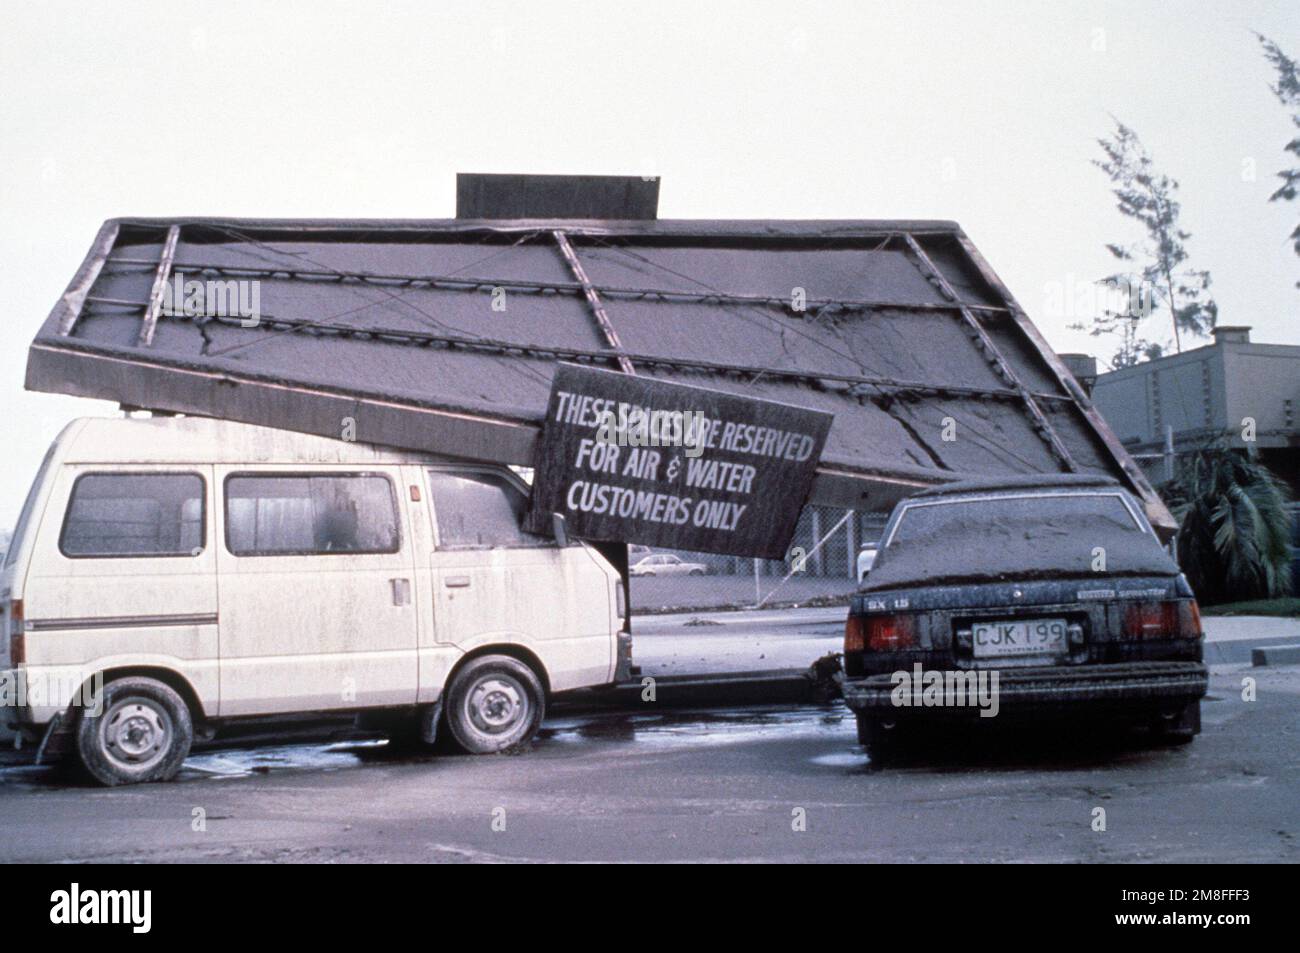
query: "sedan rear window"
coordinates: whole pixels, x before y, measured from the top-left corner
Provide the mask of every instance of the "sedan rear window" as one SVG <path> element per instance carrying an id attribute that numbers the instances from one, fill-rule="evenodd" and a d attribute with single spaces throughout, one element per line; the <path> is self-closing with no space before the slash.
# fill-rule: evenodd
<path id="1" fill-rule="evenodd" d="M 951 500 L 918 500 L 904 505 L 863 587 L 868 590 L 923 583 L 979 582 L 984 580 L 1111 575 L 1171 575 L 1178 571 L 1175 563 L 1117 493 L 1057 493 L 992 496 Z"/>
<path id="2" fill-rule="evenodd" d="M 909 505 L 904 511 L 890 539 L 891 544 L 950 533 L 989 532 L 999 534 L 1011 528 L 1017 536 L 1026 539 L 1050 538 L 1086 529 L 1091 532 L 1144 532 L 1142 527 L 1119 496 L 1070 494 L 1003 497 Z"/>

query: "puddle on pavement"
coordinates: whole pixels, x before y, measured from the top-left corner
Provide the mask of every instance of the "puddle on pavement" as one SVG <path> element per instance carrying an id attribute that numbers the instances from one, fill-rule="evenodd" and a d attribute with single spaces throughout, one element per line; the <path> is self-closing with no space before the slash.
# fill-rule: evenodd
<path id="1" fill-rule="evenodd" d="M 269 773 L 279 770 L 335 770 L 355 767 L 363 763 L 369 755 L 387 753 L 387 742 L 379 740 L 313 746 L 309 745 L 280 746 L 222 750 L 191 755 L 185 762 L 180 777 L 184 779 L 196 777 L 223 778 L 236 778 Z"/>
<path id="2" fill-rule="evenodd" d="M 822 766 L 853 769 L 866 768 L 870 763 L 869 757 L 860 750 L 833 752 L 809 758 L 810 763 Z"/>
<path id="3" fill-rule="evenodd" d="M 657 750 L 679 746 L 730 744 L 802 736 L 812 739 L 843 736 L 845 716 L 843 709 L 775 707 L 623 713 L 598 713 L 581 716 L 560 716 L 545 722 L 534 743 L 540 751 L 550 746 L 596 742 L 634 743 L 637 747 L 650 746 Z M 267 745 L 207 750 L 189 756 L 176 781 L 227 780 L 287 772 L 348 770 L 379 761 L 391 764 L 429 762 L 450 756 L 436 752 L 391 749 L 384 739 L 316 744 Z M 0 788 L 61 788 L 79 783 L 58 766 L 19 765 L 0 769 Z"/>
<path id="4" fill-rule="evenodd" d="M 560 742 L 605 741 L 635 742 L 638 746 L 660 748 L 701 744 L 733 744 L 759 740 L 788 739 L 795 736 L 824 737 L 843 733 L 846 716 L 842 709 L 830 707 L 780 707 L 764 708 L 752 707 L 742 709 L 676 710 L 632 714 L 612 713 L 556 719 L 547 722 L 539 733 L 539 740 Z"/>
<path id="5" fill-rule="evenodd" d="M 871 773 L 878 769 L 854 742 L 853 718 L 838 706 L 760 706 L 739 708 L 594 713 L 585 715 L 560 715 L 545 722 L 534 744 L 537 753 L 584 745 L 626 745 L 628 753 L 777 741 L 807 743 L 806 765 L 850 773 Z M 936 774 L 999 771 L 1118 768 L 1161 756 L 1159 751 L 1051 735 L 1033 741 L 1020 735 L 1000 741 L 989 738 L 977 744 L 925 744 L 888 769 Z M 252 746 L 202 751 L 186 760 L 178 781 L 226 780 L 292 772 L 351 770 L 372 763 L 399 764 L 428 763 L 458 756 L 443 753 L 390 747 L 386 740 L 372 738 L 330 743 Z M 20 765 L 0 768 L 0 788 L 51 789 L 79 783 L 60 767 Z"/>

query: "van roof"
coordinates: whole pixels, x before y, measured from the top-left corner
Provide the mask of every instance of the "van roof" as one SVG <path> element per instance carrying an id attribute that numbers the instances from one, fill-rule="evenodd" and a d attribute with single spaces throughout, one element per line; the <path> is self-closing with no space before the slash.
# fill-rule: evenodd
<path id="1" fill-rule="evenodd" d="M 449 458 L 375 446 L 363 442 L 329 438 L 232 421 L 193 416 L 177 417 L 158 416 L 146 418 L 80 418 L 69 424 L 58 438 L 64 449 L 63 460 L 68 463 L 221 463 L 379 464 L 444 462 Z"/>

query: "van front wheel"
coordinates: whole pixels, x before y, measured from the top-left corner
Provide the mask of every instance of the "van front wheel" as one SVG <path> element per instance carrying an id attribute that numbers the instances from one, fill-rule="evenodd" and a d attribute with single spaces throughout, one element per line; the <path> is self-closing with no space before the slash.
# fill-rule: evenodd
<path id="1" fill-rule="evenodd" d="M 174 690 L 162 682 L 146 677 L 126 677 L 108 683 L 93 705 L 82 712 L 77 731 L 77 750 L 81 764 L 95 781 L 107 785 L 169 780 L 174 776 L 189 753 L 193 738 L 192 720 L 187 705 Z"/>
<path id="2" fill-rule="evenodd" d="M 470 661 L 455 676 L 447 692 L 446 721 L 454 739 L 465 752 L 480 754 L 499 752 L 525 743 L 535 734 L 544 717 L 545 697 L 541 682 L 531 668 L 514 658 L 502 655 L 487 655 Z"/>

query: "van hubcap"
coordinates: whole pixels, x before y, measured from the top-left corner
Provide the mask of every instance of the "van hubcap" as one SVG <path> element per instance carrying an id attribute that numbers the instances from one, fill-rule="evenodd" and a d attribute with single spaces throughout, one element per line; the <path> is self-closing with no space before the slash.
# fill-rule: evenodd
<path id="1" fill-rule="evenodd" d="M 493 675 L 484 678 L 475 683 L 467 697 L 467 706 L 470 720 L 479 731 L 495 735 L 510 731 L 529 716 L 530 704 L 527 694 L 519 683 L 509 676 Z"/>
<path id="2" fill-rule="evenodd" d="M 124 699 L 113 704 L 102 719 L 100 731 L 101 750 L 113 761 L 136 770 L 148 768 L 162 759 L 169 749 L 172 732 L 171 720 L 165 710 L 151 700 L 136 697 Z"/>

